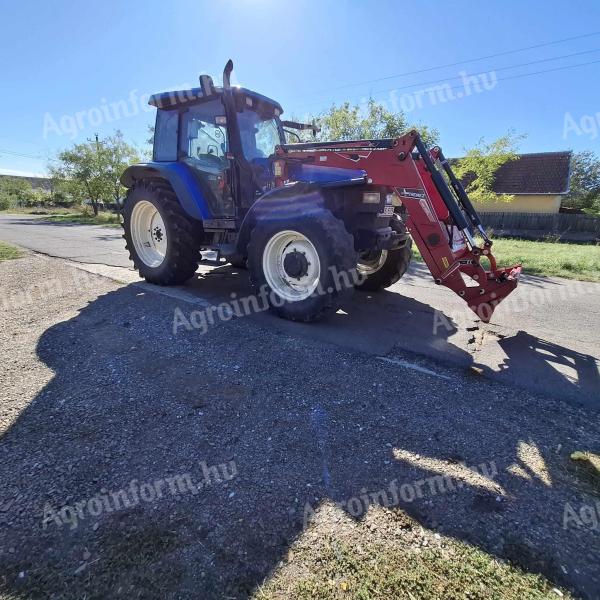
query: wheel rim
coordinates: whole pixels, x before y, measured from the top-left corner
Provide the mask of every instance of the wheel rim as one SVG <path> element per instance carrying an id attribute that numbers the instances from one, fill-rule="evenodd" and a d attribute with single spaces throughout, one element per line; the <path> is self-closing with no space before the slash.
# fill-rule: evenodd
<path id="1" fill-rule="evenodd" d="M 286 230 L 277 233 L 269 240 L 264 249 L 262 265 L 266 280 L 270 288 L 285 300 L 292 302 L 300 301 L 310 297 L 318 285 L 321 272 L 320 261 L 316 248 L 308 238 L 299 232 L 291 230 Z"/>
<path id="2" fill-rule="evenodd" d="M 381 250 L 378 256 L 372 260 L 368 260 L 364 258 L 360 258 L 357 265 L 357 270 L 359 274 L 366 276 L 371 275 L 375 273 L 381 269 L 387 260 L 388 252 L 387 250 Z"/>
<path id="3" fill-rule="evenodd" d="M 165 258 L 167 250 L 167 232 L 161 214 L 154 205 L 148 201 L 142 200 L 135 205 L 132 212 L 130 224 L 131 236 L 137 255 L 144 264 L 150 267 L 157 267 L 161 265 Z"/>

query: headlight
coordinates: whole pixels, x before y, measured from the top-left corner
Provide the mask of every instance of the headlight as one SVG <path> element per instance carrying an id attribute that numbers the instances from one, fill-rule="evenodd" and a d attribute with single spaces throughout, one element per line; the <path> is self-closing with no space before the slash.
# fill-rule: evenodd
<path id="1" fill-rule="evenodd" d="M 375 204 L 379 204 L 380 202 L 380 193 L 378 192 L 364 192 L 363 195 L 363 203 Z"/>
<path id="2" fill-rule="evenodd" d="M 391 204 L 394 206 L 402 206 L 403 204 L 401 198 L 396 193 L 392 193 L 394 194 L 391 194 L 392 198 L 392 200 Z"/>

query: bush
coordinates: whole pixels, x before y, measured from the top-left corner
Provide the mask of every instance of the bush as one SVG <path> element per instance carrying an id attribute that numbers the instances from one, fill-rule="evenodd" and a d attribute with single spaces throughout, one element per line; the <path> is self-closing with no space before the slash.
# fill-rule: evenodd
<path id="1" fill-rule="evenodd" d="M 16 204 L 21 207 L 42 207 L 51 205 L 51 195 L 48 193 L 38 189 L 32 189 L 26 193 L 22 194 Z"/>
<path id="2" fill-rule="evenodd" d="M 12 205 L 11 201 L 8 197 L 4 196 L 0 196 L 0 210 L 6 210 L 12 207 Z"/>
<path id="3" fill-rule="evenodd" d="M 80 203 L 78 199 L 71 194 L 63 190 L 54 190 L 50 197 L 50 201 L 53 206 L 64 208 L 71 208 Z"/>
<path id="4" fill-rule="evenodd" d="M 28 181 L 14 177 L 0 177 L 0 205 L 5 209 L 16 206 L 21 196 L 29 193 L 32 189 L 31 185 Z"/>

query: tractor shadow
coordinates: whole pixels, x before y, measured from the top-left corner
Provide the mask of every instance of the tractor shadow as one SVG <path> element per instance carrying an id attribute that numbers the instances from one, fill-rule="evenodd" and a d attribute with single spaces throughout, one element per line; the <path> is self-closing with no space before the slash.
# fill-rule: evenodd
<path id="1" fill-rule="evenodd" d="M 471 334 L 463 333 L 450 317 L 443 316 L 444 327 L 436 326 L 436 311 L 428 305 L 398 293 L 384 291 L 379 293 L 356 292 L 351 300 L 346 301 L 336 314 L 317 324 L 306 324 L 281 320 L 267 311 L 261 311 L 251 314 L 247 317 L 282 333 L 286 332 L 319 341 L 373 354 L 384 355 L 396 347 L 435 358 L 454 365 L 469 366 L 473 359 L 460 345 L 466 346 L 466 339 Z M 231 301 L 232 297 L 239 298 L 247 297 L 253 294 L 247 271 L 206 261 L 202 265 L 199 275 L 184 288 L 215 304 Z"/>
<path id="2" fill-rule="evenodd" d="M 600 377 L 597 358 L 542 339 L 522 331 L 512 334 L 499 333 L 496 327 L 489 328 L 477 320 L 460 304 L 459 316 L 468 315 L 458 323 L 449 315 L 402 293 L 413 285 L 420 285 L 428 274 L 425 267 L 419 264 L 411 267 L 407 286 L 396 286 L 395 290 L 376 293 L 357 292 L 334 316 L 317 324 L 294 323 L 280 319 L 265 311 L 247 316 L 272 330 L 379 356 L 393 355 L 397 350 L 428 358 L 449 366 L 480 373 L 488 377 L 553 398 L 600 410 Z M 199 275 L 186 289 L 217 304 L 253 294 L 246 271 L 206 261 Z M 456 302 L 454 295 L 448 294 L 449 299 Z M 469 370 L 473 365 L 478 371 Z"/>
<path id="3" fill-rule="evenodd" d="M 600 376 L 598 359 L 594 357 L 533 336 L 524 331 L 518 331 L 515 335 L 498 337 L 492 343 L 497 345 L 496 352 L 492 352 L 487 365 L 478 365 L 491 377 L 508 384 L 526 388 L 532 391 L 596 410 L 600 409 Z"/>
<path id="4" fill-rule="evenodd" d="M 72 318 L 48 328 L 37 342 L 37 357 L 55 374 L 0 439 L 0 476 L 4 486 L 0 522 L 0 590 L 14 598 L 102 598 L 119 596 L 153 598 L 246 598 L 269 577 L 304 531 L 306 505 L 315 511 L 325 502 L 341 503 L 363 492 L 384 490 L 393 480 L 409 483 L 433 477 L 448 464 L 496 465 L 495 482 L 503 492 L 468 483 L 458 490 L 391 505 L 391 512 L 406 512 L 421 525 L 469 543 L 593 598 L 600 591 L 597 569 L 599 550 L 598 534 L 589 528 L 562 528 L 565 501 L 577 506 L 590 501 L 565 468 L 568 453 L 576 449 L 598 450 L 595 424 L 568 408 L 561 422 L 536 399 L 528 396 L 521 406 L 510 395 L 477 379 L 465 390 L 438 378 L 416 379 L 385 363 L 280 330 L 237 319 L 201 333 L 195 330 L 172 335 L 174 300 L 128 286 L 97 298 Z M 202 481 L 201 460 L 210 466 L 235 464 L 235 476 L 208 482 L 198 495 L 179 490 L 118 507 L 106 499 L 116 492 L 184 473 Z M 63 513 L 70 521 L 43 520 L 65 506 L 80 507 Z"/>

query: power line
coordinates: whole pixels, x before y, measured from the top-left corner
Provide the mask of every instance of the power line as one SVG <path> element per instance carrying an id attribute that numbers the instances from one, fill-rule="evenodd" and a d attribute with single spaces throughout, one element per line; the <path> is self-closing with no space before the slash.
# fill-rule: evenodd
<path id="1" fill-rule="evenodd" d="M 39 160 L 43 159 L 44 157 L 40 155 L 32 155 L 15 152 L 13 151 L 0 148 L 0 155 L 3 154 L 8 154 L 8 155 Z"/>
<path id="2" fill-rule="evenodd" d="M 497 82 L 526 77 L 547 73 L 590 65 L 600 63 L 600 59 L 598 60 L 572 65 L 567 65 L 559 67 L 527 73 L 503 77 L 503 78 L 497 80 Z M 464 85 L 457 85 L 443 89 L 446 91 L 453 90 L 464 90 Z M 378 94 L 399 89 L 407 89 L 405 88 L 391 88 L 391 90 L 382 90 L 373 93 Z M 420 86 L 425 84 L 416 84 Z M 416 87 L 414 86 L 405 86 L 408 87 Z M 476 74 L 471 75 L 472 76 L 476 76 Z M 353 98 L 355 101 L 356 97 Z"/>
<path id="3" fill-rule="evenodd" d="M 493 72 L 500 71 L 543 63 L 592 53 L 600 51 L 600 47 L 596 49 L 588 50 L 560 56 L 542 59 L 501 67 L 489 69 L 490 70 L 474 73 L 469 73 L 468 76 L 474 76 L 485 75 Z M 413 84 L 406 86 L 390 88 L 373 92 L 373 94 L 377 94 L 395 90 L 400 90 L 449 81 L 462 78 L 462 75 Z"/>
<path id="4" fill-rule="evenodd" d="M 522 74 L 509 76 L 502 78 L 497 81 L 503 81 L 511 79 L 515 79 L 530 76 L 546 73 L 563 70 L 571 68 L 575 68 L 600 63 L 600 58 L 599 60 L 591 61 L 584 63 L 577 64 L 573 65 L 568 65 L 540 71 Z"/>
<path id="5" fill-rule="evenodd" d="M 560 67 L 533 72 L 509 76 L 498 79 L 497 82 L 507 81 L 508 80 L 532 76 L 572 68 L 587 66 L 592 64 L 596 64 L 600 63 L 600 58 L 599 60 L 591 61 L 583 63 L 572 65 L 568 65 Z M 445 91 L 454 90 L 464 90 L 464 85 L 457 85 L 449 88 L 445 88 L 444 87 Z"/>
<path id="6" fill-rule="evenodd" d="M 591 37 L 600 34 L 600 31 L 579 35 L 534 45 L 501 52 L 475 58 L 467 59 L 408 72 L 401 73 L 384 77 L 347 84 L 332 88 L 328 88 L 314 92 L 317 94 L 324 92 L 337 90 L 397 78 L 460 65 L 498 57 L 530 50 L 575 40 Z"/>

